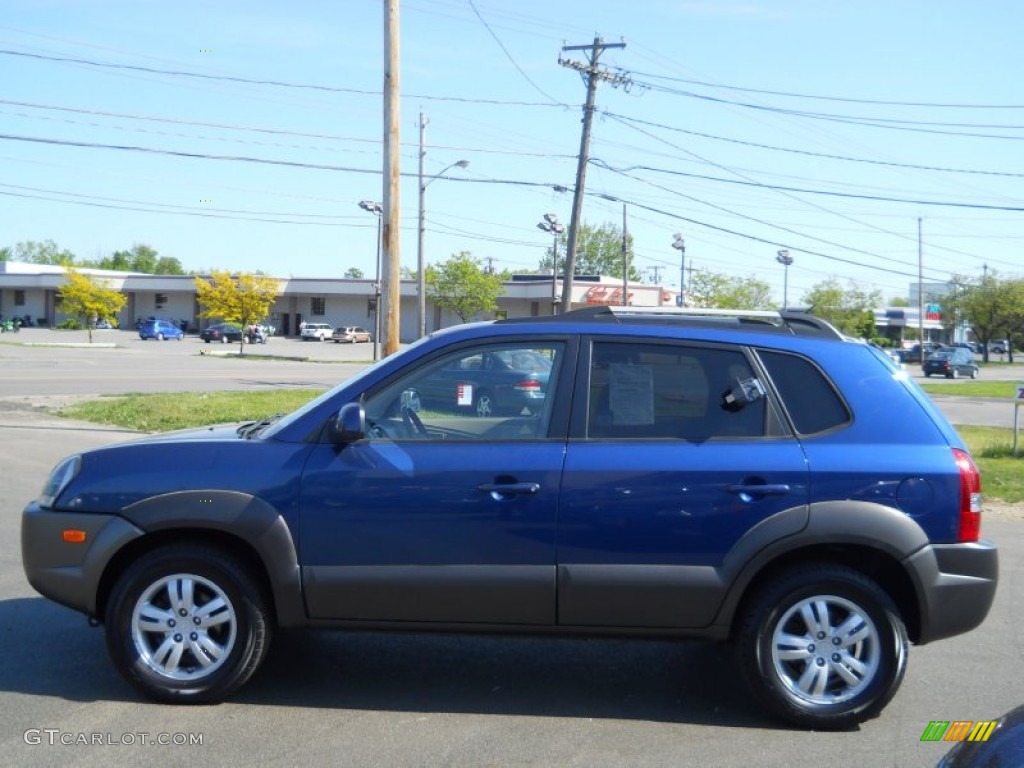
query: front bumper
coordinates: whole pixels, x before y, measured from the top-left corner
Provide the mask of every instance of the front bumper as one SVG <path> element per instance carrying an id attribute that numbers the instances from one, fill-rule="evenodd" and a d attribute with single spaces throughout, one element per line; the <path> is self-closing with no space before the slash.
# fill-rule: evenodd
<path id="1" fill-rule="evenodd" d="M 919 597 L 921 625 L 917 642 L 921 644 L 967 632 L 981 624 L 987 615 L 995 596 L 998 578 L 998 549 L 991 541 L 983 540 L 976 543 L 927 546 L 906 559 L 905 563 L 914 580 Z"/>
<path id="2" fill-rule="evenodd" d="M 100 579 L 111 558 L 125 545 L 143 535 L 143 531 L 124 519 L 115 515 L 61 512 L 42 508 L 34 501 L 23 511 L 21 533 L 22 557 L 25 574 L 31 586 L 44 596 L 90 616 L 97 615 L 97 597 Z M 85 537 L 83 543 L 72 543 L 64 539 L 65 530 L 84 531 Z"/>

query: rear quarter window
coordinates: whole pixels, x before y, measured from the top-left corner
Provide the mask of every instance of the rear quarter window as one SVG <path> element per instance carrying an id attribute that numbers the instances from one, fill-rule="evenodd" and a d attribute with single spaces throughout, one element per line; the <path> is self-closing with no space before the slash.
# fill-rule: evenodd
<path id="1" fill-rule="evenodd" d="M 849 411 L 833 385 L 819 368 L 809 360 L 798 355 L 764 350 L 758 350 L 758 354 L 778 392 L 797 432 L 803 435 L 814 434 L 834 429 L 850 422 L 851 418 Z"/>

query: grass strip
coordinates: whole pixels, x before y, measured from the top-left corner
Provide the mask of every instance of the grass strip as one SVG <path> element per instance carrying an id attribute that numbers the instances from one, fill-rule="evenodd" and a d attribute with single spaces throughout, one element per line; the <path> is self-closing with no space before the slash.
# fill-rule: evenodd
<path id="1" fill-rule="evenodd" d="M 294 410 L 323 392 L 315 389 L 275 389 L 271 390 L 131 394 L 120 396 L 107 396 L 73 405 L 59 411 L 59 416 L 148 432 L 161 432 L 221 423 L 231 423 L 258 420 L 275 414 Z"/>

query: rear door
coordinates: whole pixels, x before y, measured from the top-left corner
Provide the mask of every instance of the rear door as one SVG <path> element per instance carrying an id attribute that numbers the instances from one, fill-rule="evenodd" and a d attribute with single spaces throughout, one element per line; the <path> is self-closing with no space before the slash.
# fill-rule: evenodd
<path id="1" fill-rule="evenodd" d="M 564 474 L 558 524 L 558 620 L 561 625 L 675 628 L 706 626 L 714 619 L 727 586 L 720 572 L 725 556 L 742 537 L 768 518 L 789 511 L 785 521 L 796 530 L 804 523 L 808 496 L 808 470 L 801 446 L 785 427 L 750 354 L 741 347 L 638 339 L 616 341 L 598 339 L 583 345 Z"/>

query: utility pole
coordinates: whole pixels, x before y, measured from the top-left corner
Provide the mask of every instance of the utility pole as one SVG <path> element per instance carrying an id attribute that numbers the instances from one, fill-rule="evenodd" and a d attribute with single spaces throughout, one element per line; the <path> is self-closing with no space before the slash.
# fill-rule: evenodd
<path id="1" fill-rule="evenodd" d="M 655 285 L 660 285 L 660 272 L 662 268 L 660 265 L 655 265 L 650 268 L 653 273 L 653 277 L 652 280 Z"/>
<path id="2" fill-rule="evenodd" d="M 576 246 L 581 217 L 581 213 L 589 151 L 590 134 L 597 84 L 602 80 L 609 82 L 614 86 L 632 84 L 628 78 L 598 68 L 598 61 L 601 54 L 606 48 L 624 48 L 626 43 L 605 44 L 598 35 L 591 45 L 563 46 L 561 51 L 590 51 L 587 64 L 559 58 L 559 64 L 579 71 L 587 82 L 587 95 L 584 109 L 582 134 L 565 262 L 565 272 L 563 280 L 561 311 L 566 312 L 571 309 L 573 280 L 576 263 Z"/>
<path id="3" fill-rule="evenodd" d="M 399 155 L 399 97 L 400 87 L 399 64 L 399 0 L 384 0 L 385 20 L 384 40 L 385 44 L 384 79 L 384 155 L 382 204 L 383 208 L 383 222 L 382 249 L 385 266 L 382 297 L 385 309 L 383 333 L 384 339 L 383 355 L 387 356 L 396 352 L 399 347 L 400 309 L 400 205 L 399 182 L 400 178 Z"/>
<path id="4" fill-rule="evenodd" d="M 920 361 L 923 365 L 925 359 L 924 334 L 924 294 L 923 271 L 922 219 L 918 216 L 918 267 L 919 289 L 918 293 L 919 327 Z"/>
<path id="5" fill-rule="evenodd" d="M 623 265 L 623 288 L 622 305 L 627 306 L 629 302 L 628 286 L 629 264 L 628 237 L 627 212 L 627 207 L 624 202 L 623 207 L 622 251 Z"/>
<path id="6" fill-rule="evenodd" d="M 418 205 L 419 209 L 418 218 L 417 259 L 417 339 L 425 336 L 426 320 L 425 269 L 424 241 L 425 237 L 425 190 L 426 186 L 424 181 L 425 145 L 425 131 L 428 121 L 421 111 L 419 115 L 418 197 Z"/>
<path id="7" fill-rule="evenodd" d="M 677 301 L 677 306 L 682 307 L 686 307 L 685 289 L 686 281 L 685 276 L 686 272 L 685 257 L 685 241 L 683 237 L 680 233 L 674 233 L 672 247 L 680 252 L 680 284 L 679 295 Z M 692 265 L 691 267 L 691 279 L 692 277 Z"/>

